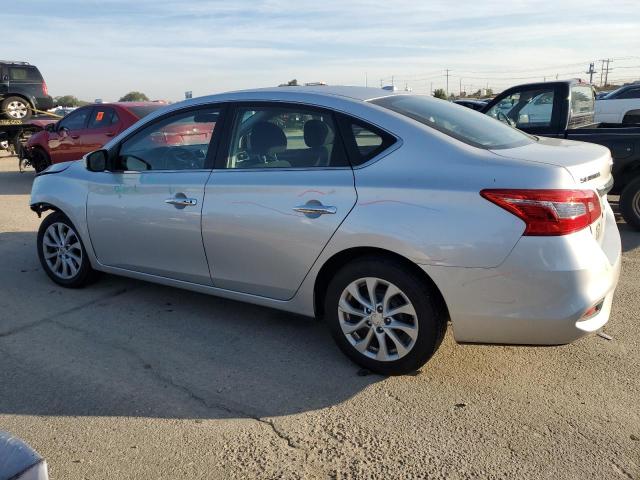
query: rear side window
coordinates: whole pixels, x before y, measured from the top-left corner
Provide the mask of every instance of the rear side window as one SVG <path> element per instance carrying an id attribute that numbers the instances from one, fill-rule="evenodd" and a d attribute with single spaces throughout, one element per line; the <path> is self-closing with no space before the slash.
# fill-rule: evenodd
<path id="1" fill-rule="evenodd" d="M 510 148 L 534 142 L 528 135 L 488 116 L 470 109 L 445 101 L 426 96 L 410 95 L 392 95 L 387 97 L 373 100 L 372 103 L 382 106 L 419 122 L 460 141 L 476 147 L 489 149 Z"/>
<path id="2" fill-rule="evenodd" d="M 9 67 L 9 81 L 36 82 L 41 82 L 42 78 L 39 72 L 36 68 L 32 67 Z"/>
<path id="3" fill-rule="evenodd" d="M 376 156 L 391 146 L 396 141 L 394 137 L 387 133 L 373 126 L 358 120 L 343 116 L 342 121 L 345 134 L 345 142 L 350 153 L 350 160 L 353 166 L 362 165 Z"/>
<path id="4" fill-rule="evenodd" d="M 92 129 L 96 129 L 110 126 L 118 121 L 118 118 L 115 112 L 112 108 L 94 108 L 89 124 L 88 128 Z"/>
<path id="5" fill-rule="evenodd" d="M 77 110 L 69 114 L 60 121 L 57 128 L 65 128 L 69 130 L 75 130 L 84 129 L 86 124 L 87 118 L 91 111 L 92 110 L 89 108 Z"/>

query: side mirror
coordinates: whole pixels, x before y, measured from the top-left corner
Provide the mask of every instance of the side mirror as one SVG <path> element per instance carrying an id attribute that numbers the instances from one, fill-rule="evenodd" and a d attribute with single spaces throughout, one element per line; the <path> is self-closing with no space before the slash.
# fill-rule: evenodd
<path id="1" fill-rule="evenodd" d="M 101 149 L 88 154 L 84 156 L 86 169 L 93 172 L 104 172 L 107 168 L 108 153 L 107 150 Z"/>

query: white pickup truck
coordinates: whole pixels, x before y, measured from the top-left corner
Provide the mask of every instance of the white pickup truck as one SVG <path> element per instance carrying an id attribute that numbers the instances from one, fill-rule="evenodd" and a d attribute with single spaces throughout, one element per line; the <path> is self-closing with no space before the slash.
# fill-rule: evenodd
<path id="1" fill-rule="evenodd" d="M 599 123 L 614 124 L 640 124 L 640 81 L 635 83 L 623 86 L 609 93 L 595 102 L 595 121 Z"/>

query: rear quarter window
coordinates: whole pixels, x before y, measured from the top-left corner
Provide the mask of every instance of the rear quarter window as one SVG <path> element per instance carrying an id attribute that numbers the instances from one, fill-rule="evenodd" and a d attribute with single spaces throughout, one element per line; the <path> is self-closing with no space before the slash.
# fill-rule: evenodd
<path id="1" fill-rule="evenodd" d="M 12 66 L 8 67 L 9 73 L 9 77 L 10 81 L 25 82 L 42 82 L 42 77 L 39 72 L 35 67 L 30 67 L 26 66 L 22 67 L 15 67 Z"/>
<path id="2" fill-rule="evenodd" d="M 341 125 L 341 129 L 345 139 L 345 144 L 349 153 L 349 158 L 352 166 L 358 166 L 367 162 L 386 150 L 396 142 L 396 138 L 384 131 L 363 121 L 344 116 L 341 116 L 339 121 Z"/>

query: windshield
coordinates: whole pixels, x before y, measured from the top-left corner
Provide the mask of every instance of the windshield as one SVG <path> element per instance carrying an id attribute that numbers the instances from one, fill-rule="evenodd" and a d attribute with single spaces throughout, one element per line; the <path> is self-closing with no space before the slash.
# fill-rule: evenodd
<path id="1" fill-rule="evenodd" d="M 166 106 L 167 105 L 159 103 L 156 105 L 134 106 L 127 106 L 126 109 L 130 111 L 134 115 L 140 119 L 144 117 L 157 110 Z"/>
<path id="2" fill-rule="evenodd" d="M 534 142 L 532 138 L 526 134 L 476 111 L 442 100 L 438 100 L 428 96 L 410 95 L 394 95 L 370 101 L 370 102 L 406 116 L 470 145 L 481 148 L 490 149 L 511 148 Z"/>

